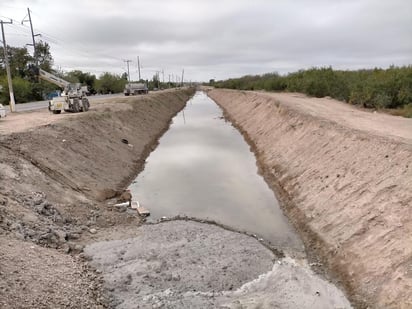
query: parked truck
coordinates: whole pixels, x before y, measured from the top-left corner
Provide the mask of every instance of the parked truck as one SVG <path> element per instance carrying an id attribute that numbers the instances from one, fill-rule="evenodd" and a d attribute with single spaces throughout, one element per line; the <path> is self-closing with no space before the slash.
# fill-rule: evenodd
<path id="1" fill-rule="evenodd" d="M 52 83 L 62 88 L 61 96 L 54 97 L 53 99 L 49 101 L 49 111 L 55 114 L 60 114 L 62 110 L 69 112 L 81 112 L 89 110 L 90 105 L 89 101 L 84 90 L 79 83 L 71 83 L 61 78 L 39 68 L 36 71 L 38 77 L 42 79 Z"/>
<path id="2" fill-rule="evenodd" d="M 125 96 L 142 94 L 146 94 L 148 93 L 148 89 L 146 85 L 143 83 L 128 83 L 125 85 L 124 94 Z"/>

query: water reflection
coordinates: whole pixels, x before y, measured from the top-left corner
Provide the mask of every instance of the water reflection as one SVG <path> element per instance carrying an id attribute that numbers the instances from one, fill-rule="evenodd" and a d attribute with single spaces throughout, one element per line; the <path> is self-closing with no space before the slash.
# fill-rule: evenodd
<path id="1" fill-rule="evenodd" d="M 202 92 L 197 92 L 185 109 L 174 118 L 171 127 L 160 140 L 158 148 L 149 156 L 144 170 L 130 187 L 134 196 L 147 208 L 151 211 L 151 219 L 156 220 L 164 216 L 186 215 L 203 219 L 210 219 L 240 230 L 256 234 L 282 248 L 290 247 L 298 250 L 302 248 L 301 243 L 279 208 L 278 203 L 274 195 L 257 171 L 256 160 L 248 145 L 238 131 L 222 119 L 222 112 L 216 104 Z"/>

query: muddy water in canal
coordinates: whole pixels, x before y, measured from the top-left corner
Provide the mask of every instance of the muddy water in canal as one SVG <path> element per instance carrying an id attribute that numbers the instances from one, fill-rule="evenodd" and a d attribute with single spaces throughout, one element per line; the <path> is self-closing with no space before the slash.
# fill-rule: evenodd
<path id="1" fill-rule="evenodd" d="M 212 220 L 237 230 L 255 234 L 269 242 L 276 247 L 287 251 L 302 252 L 303 245 L 279 207 L 278 202 L 273 192 L 258 173 L 255 156 L 241 134 L 228 122 L 224 120 L 221 108 L 203 92 L 197 92 L 182 111 L 174 117 L 171 127 L 159 141 L 159 145 L 148 158 L 144 170 L 130 186 L 133 196 L 151 212 L 150 220 L 155 221 L 163 217 L 172 217 L 178 215 L 185 215 L 199 219 Z"/>

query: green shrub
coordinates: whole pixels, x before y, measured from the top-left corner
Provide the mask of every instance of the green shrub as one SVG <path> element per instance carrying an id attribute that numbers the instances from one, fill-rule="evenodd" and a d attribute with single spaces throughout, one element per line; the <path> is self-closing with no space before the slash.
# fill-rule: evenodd
<path id="1" fill-rule="evenodd" d="M 24 79 L 19 77 L 15 77 L 12 81 L 13 85 L 13 91 L 16 104 L 17 103 L 22 103 L 29 102 L 32 98 L 32 86 L 30 82 Z M 6 78 L 2 78 L 0 83 L 3 87 L 2 91 L 0 94 L 0 102 L 3 104 L 9 104 L 10 100 L 9 89 L 8 84 Z"/>
<path id="2" fill-rule="evenodd" d="M 320 97 L 328 96 L 357 105 L 369 108 L 383 109 L 397 109 L 412 103 L 412 66 L 396 67 L 393 66 L 387 69 L 379 69 L 351 71 L 334 70 L 330 67 L 318 68 L 313 68 L 292 73 L 285 76 L 281 76 L 276 73 L 271 73 L 263 75 L 249 76 L 217 82 L 215 81 L 214 86 L 218 88 L 227 88 L 245 90 L 256 90 L 279 91 L 300 92 L 311 96 Z"/>

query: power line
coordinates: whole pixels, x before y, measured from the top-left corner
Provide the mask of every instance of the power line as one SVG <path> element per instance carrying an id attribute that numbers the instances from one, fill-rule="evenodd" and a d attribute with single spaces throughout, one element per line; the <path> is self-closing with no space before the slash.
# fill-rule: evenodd
<path id="1" fill-rule="evenodd" d="M 12 24 L 12 21 L 6 22 L 0 20 L 2 36 L 2 39 L 4 47 L 4 53 L 5 63 L 7 75 L 9 89 L 10 97 L 10 108 L 11 112 L 15 112 L 15 102 L 13 88 L 11 75 L 7 51 L 7 47 L 4 30 L 4 24 Z"/>
<path id="2" fill-rule="evenodd" d="M 33 24 L 30 26 L 24 24 L 24 22 L 30 22 L 31 15 L 38 16 L 37 14 L 29 9 L 27 9 L 27 13 L 23 20 L 23 21 L 23 25 L 22 23 L 13 19 L 15 23 L 11 24 L 14 31 L 13 35 L 26 37 L 30 37 L 29 33 L 27 33 L 27 29 L 31 32 L 32 36 L 32 44 L 26 44 L 29 45 L 36 45 L 34 38 L 36 36 L 41 36 L 42 40 L 49 44 L 56 50 L 62 52 L 68 52 L 73 55 L 77 55 L 81 57 L 90 59 L 91 56 L 98 57 L 102 57 L 101 62 L 109 64 L 110 63 L 123 61 L 123 59 L 114 56 L 109 54 L 103 53 L 100 51 L 92 52 L 92 54 L 90 50 L 81 49 L 83 48 L 73 46 L 73 41 L 68 42 L 50 33 L 36 27 L 36 34 L 34 33 Z M 142 78 L 140 70 L 143 67 L 140 63 L 140 59 L 138 56 L 139 80 Z M 65 68 L 76 67 L 76 65 L 73 66 L 73 61 L 69 61 L 72 62 Z M 129 62 L 128 64 L 128 77 L 130 82 L 130 73 Z M 92 70 L 88 71 L 101 72 L 105 72 L 107 71 Z M 164 81 L 164 70 L 162 73 Z M 82 67 L 86 67 L 83 64 Z"/>
<path id="3" fill-rule="evenodd" d="M 33 56 L 35 60 L 36 66 L 38 66 L 38 61 L 37 57 L 36 48 L 35 38 L 36 36 L 40 36 L 40 34 L 34 34 L 33 26 L 29 8 L 27 8 L 27 12 L 28 12 L 26 16 L 22 21 L 21 23 L 22 25 L 25 24 L 23 23 L 28 21 L 30 23 L 30 27 L 32 39 L 32 44 L 28 44 L 31 45 L 32 45 L 34 50 L 33 55 Z M 28 20 L 24 19 L 28 16 Z"/>
<path id="4" fill-rule="evenodd" d="M 137 56 L 138 67 L 139 81 L 141 80 L 141 74 L 140 67 L 141 69 L 140 62 L 140 58 L 141 57 Z"/>
<path id="5" fill-rule="evenodd" d="M 90 51 L 83 51 L 72 47 L 72 42 L 69 43 L 49 33 L 37 28 L 37 32 L 40 32 L 36 34 L 32 32 L 34 36 L 40 36 L 48 43 L 56 47 L 60 47 L 65 50 L 68 50 L 73 53 L 85 57 L 90 57 Z M 25 30 L 32 30 L 31 27 L 21 23 L 21 22 L 11 19 L 15 22 L 12 27 L 17 31 L 22 32 Z M 98 56 L 118 61 L 122 61 L 122 59 L 114 57 L 110 55 L 99 53 L 96 55 Z M 34 13 L 28 9 L 28 15 L 27 13 L 22 22 L 27 21 L 26 18 L 29 17 L 29 12 Z M 26 44 L 29 45 L 34 45 L 32 44 Z M 30 16 L 29 20 L 32 17 Z M 33 42 L 33 35 L 32 40 Z"/>
<path id="6" fill-rule="evenodd" d="M 128 81 L 130 84 L 130 76 L 129 63 L 133 61 L 131 60 L 123 60 L 126 64 L 127 62 L 127 67 L 128 77 Z"/>

